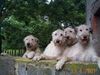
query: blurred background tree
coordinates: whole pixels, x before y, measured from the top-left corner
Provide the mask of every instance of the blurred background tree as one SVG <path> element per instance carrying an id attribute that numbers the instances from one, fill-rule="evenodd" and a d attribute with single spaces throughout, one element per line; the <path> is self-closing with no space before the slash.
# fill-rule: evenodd
<path id="1" fill-rule="evenodd" d="M 5 37 L 5 41 L 2 46 L 4 48 L 11 48 L 15 49 L 18 48 L 22 48 L 24 46 L 23 42 L 23 38 L 27 35 L 31 34 L 37 37 L 39 40 L 40 47 L 44 49 L 46 46 L 50 41 L 51 37 L 51 33 L 56 29 L 61 28 L 61 23 L 64 23 L 65 27 L 70 26 L 68 25 L 75 26 L 76 26 L 80 24 L 85 23 L 85 0 L 5 0 L 3 5 L 2 15 L 0 18 L 0 21 L 2 21 L 1 26 L 1 34 Z"/>

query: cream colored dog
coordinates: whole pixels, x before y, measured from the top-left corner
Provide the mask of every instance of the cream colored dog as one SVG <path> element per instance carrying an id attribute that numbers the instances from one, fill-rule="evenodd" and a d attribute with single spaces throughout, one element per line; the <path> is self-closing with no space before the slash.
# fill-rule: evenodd
<path id="1" fill-rule="evenodd" d="M 90 62 L 97 62 L 98 61 L 98 57 L 94 48 L 93 43 L 91 31 L 89 27 L 85 25 L 79 25 L 81 26 L 77 27 L 77 34 L 79 43 L 79 47 L 81 47 L 80 51 L 81 49 L 81 53 L 78 55 L 78 59 L 79 61 Z"/>
<path id="2" fill-rule="evenodd" d="M 42 56 L 34 57 L 33 60 L 47 59 L 56 59 L 61 56 L 62 53 L 65 47 L 65 43 L 64 32 L 61 30 L 59 29 L 57 30 L 52 33 L 52 41 L 48 44 L 43 53 L 43 54 L 40 55 Z"/>
<path id="3" fill-rule="evenodd" d="M 78 49 L 77 51 L 78 46 L 77 48 L 78 44 L 77 46 L 77 39 L 75 30 L 72 28 L 69 27 L 65 29 L 64 32 L 66 39 L 66 43 L 67 45 L 65 50 L 63 54 L 61 59 L 57 62 L 56 67 L 57 70 L 60 70 L 65 63 L 67 61 L 71 60 L 75 60 L 77 57 L 76 58 L 77 54 L 81 51 Z"/>
<path id="4" fill-rule="evenodd" d="M 35 56 L 40 54 L 40 50 L 38 46 L 38 39 L 35 37 L 31 35 L 29 35 L 24 38 L 24 43 L 26 48 L 26 52 L 24 53 L 23 58 L 29 58 L 30 59 L 34 57 Z"/>
<path id="5" fill-rule="evenodd" d="M 97 55 L 93 46 L 92 38 L 91 37 L 90 28 L 85 25 L 79 25 L 81 26 L 77 27 L 77 36 L 78 42 L 74 45 L 68 48 L 67 47 L 65 51 L 67 52 L 64 52 L 64 55 L 61 60 L 57 62 L 56 67 L 57 70 L 61 69 L 64 64 L 68 59 L 69 58 L 71 58 L 71 60 L 75 61 L 90 62 L 98 62 L 98 66 L 100 67 L 100 59 Z"/>

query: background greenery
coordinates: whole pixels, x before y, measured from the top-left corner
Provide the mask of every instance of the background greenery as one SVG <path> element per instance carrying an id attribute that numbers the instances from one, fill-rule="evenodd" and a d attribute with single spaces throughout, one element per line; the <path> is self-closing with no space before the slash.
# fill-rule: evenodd
<path id="1" fill-rule="evenodd" d="M 78 25 L 82 23 L 85 23 L 85 0 L 51 0 L 51 2 L 46 4 L 47 0 L 5 0 L 1 7 L 3 9 L 0 9 L 1 13 L 2 14 L 0 18 L 1 24 L 1 35 L 5 37 L 5 39 L 2 44 L 2 47 L 5 49 L 14 49 L 23 48 L 24 46 L 23 42 L 23 38 L 28 35 L 31 34 L 37 37 L 39 40 L 40 47 L 44 49 L 46 46 L 50 41 L 51 37 L 51 33 L 56 29 L 61 28 L 61 23 L 64 23 L 66 28 L 68 25 L 74 26 Z"/>

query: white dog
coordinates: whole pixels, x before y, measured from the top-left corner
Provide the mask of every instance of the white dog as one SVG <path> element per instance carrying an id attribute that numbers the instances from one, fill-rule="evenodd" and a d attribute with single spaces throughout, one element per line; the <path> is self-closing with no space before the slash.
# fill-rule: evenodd
<path id="1" fill-rule="evenodd" d="M 98 57 L 94 48 L 93 43 L 91 31 L 89 27 L 85 25 L 79 25 L 81 26 L 77 27 L 77 33 L 79 44 L 80 48 L 81 47 L 80 51 L 81 49 L 81 52 L 78 57 L 79 57 L 79 59 L 80 61 L 91 62 L 89 61 L 93 62 L 97 62 L 98 58 Z"/>
<path id="2" fill-rule="evenodd" d="M 65 29 L 64 32 L 66 39 L 66 43 L 67 45 L 65 50 L 63 54 L 61 59 L 57 62 L 56 67 L 57 70 L 60 70 L 66 61 L 73 60 L 75 60 L 77 55 L 80 51 L 80 50 L 76 48 L 78 48 L 77 45 L 78 47 L 77 43 L 77 39 L 75 30 L 72 28 L 69 27 Z"/>
<path id="3" fill-rule="evenodd" d="M 35 37 L 31 35 L 29 35 L 24 38 L 24 43 L 26 48 L 26 52 L 24 53 L 23 58 L 27 58 L 31 59 L 32 58 L 36 55 L 40 54 L 40 50 L 38 46 L 38 39 Z"/>
<path id="4" fill-rule="evenodd" d="M 85 25 L 79 25 L 81 26 L 77 27 L 77 34 L 78 42 L 72 46 L 68 48 L 66 48 L 66 49 L 63 56 L 61 60 L 57 62 L 56 67 L 57 70 L 61 69 L 65 62 L 68 61 L 68 58 L 71 58 L 71 60 L 75 61 L 90 62 L 97 62 L 100 69 L 100 59 L 97 55 L 93 46 L 92 38 L 91 37 L 90 28 Z"/>
<path id="5" fill-rule="evenodd" d="M 48 44 L 43 53 L 43 54 L 40 55 L 42 56 L 34 57 L 33 60 L 47 59 L 56 59 L 61 56 L 62 53 L 65 47 L 65 43 L 64 32 L 61 30 L 59 29 L 57 30 L 52 33 L 52 41 Z"/>

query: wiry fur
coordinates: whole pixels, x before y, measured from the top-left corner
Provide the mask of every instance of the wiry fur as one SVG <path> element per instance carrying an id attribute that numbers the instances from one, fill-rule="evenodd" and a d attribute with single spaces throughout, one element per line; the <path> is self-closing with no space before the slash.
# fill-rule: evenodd
<path id="1" fill-rule="evenodd" d="M 65 41 L 64 38 L 65 40 L 64 35 L 64 34 L 62 30 L 59 29 L 55 31 L 52 33 L 52 41 L 48 44 L 43 53 L 43 54 L 40 55 L 42 56 L 34 57 L 33 60 L 47 59 L 56 59 L 60 56 L 61 56 L 62 53 L 64 49 L 64 47 L 65 43 L 64 45 Z"/>
<path id="2" fill-rule="evenodd" d="M 38 46 L 38 39 L 35 37 L 31 35 L 29 35 L 24 38 L 24 43 L 26 48 L 26 52 L 24 53 L 23 58 L 27 58 L 31 59 L 32 58 L 36 55 L 40 54 L 40 50 Z"/>
<path id="3" fill-rule="evenodd" d="M 80 50 L 78 49 L 76 48 L 78 48 L 77 45 L 77 39 L 75 30 L 72 28 L 69 27 L 64 30 L 64 31 L 66 39 L 66 43 L 67 45 L 65 50 L 61 59 L 57 62 L 56 67 L 57 70 L 61 69 L 65 62 L 71 60 L 69 59 L 73 60 L 76 59 L 76 55 L 78 54 Z"/>
<path id="4" fill-rule="evenodd" d="M 98 65 L 100 66 L 100 58 L 98 58 L 98 57 L 93 46 L 92 38 L 91 37 L 90 28 L 85 25 L 79 25 L 81 26 L 77 27 L 77 36 L 78 42 L 76 44 L 72 45 L 69 47 L 67 47 L 61 60 L 57 62 L 56 67 L 57 70 L 61 69 L 65 62 L 68 61 L 68 58 L 71 58 L 71 60 L 75 61 L 90 62 L 98 62 L 99 64 Z"/>
<path id="5" fill-rule="evenodd" d="M 92 62 L 96 62 L 98 58 L 97 54 L 96 53 L 95 49 L 93 45 L 92 38 L 92 36 L 90 32 L 90 28 L 88 26 L 84 25 L 79 25 L 81 26 L 77 27 L 77 34 L 79 42 L 78 41 L 79 48 L 80 46 L 80 51 L 81 51 L 78 56 L 77 56 L 79 61 L 90 62 L 91 61 Z"/>

